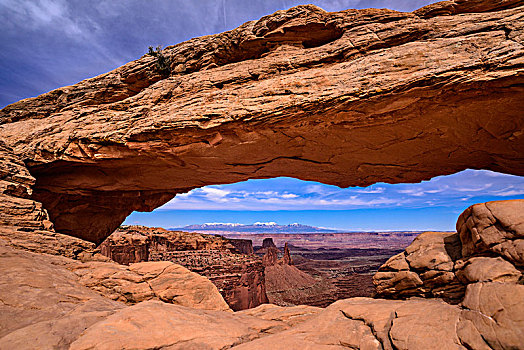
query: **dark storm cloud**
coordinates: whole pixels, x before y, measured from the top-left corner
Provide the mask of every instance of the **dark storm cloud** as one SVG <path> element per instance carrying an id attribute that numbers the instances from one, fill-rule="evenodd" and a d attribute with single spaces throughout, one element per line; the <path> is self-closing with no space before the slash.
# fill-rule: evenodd
<path id="1" fill-rule="evenodd" d="M 143 55 L 149 45 L 170 45 L 198 36 L 216 33 L 234 28 L 247 21 L 257 19 L 265 15 L 303 3 L 312 3 L 329 11 L 335 11 L 351 8 L 389 8 L 402 11 L 411 11 L 427 4 L 430 0 L 403 0 L 399 1 L 371 0 L 366 1 L 352 0 L 312 0 L 304 2 L 296 0 L 259 0 L 255 1 L 237 0 L 172 0 L 115 0 L 111 1 L 59 0 L 0 0 L 0 20 L 3 26 L 0 36 L 0 108 L 19 99 L 38 95 L 61 86 L 73 84 L 81 80 L 106 72 Z"/>

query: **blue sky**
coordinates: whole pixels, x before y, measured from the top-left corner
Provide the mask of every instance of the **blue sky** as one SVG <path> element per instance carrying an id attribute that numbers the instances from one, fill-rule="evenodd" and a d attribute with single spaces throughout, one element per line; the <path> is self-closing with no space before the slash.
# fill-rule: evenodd
<path id="1" fill-rule="evenodd" d="M 30 97 L 101 74 L 142 56 L 149 46 L 167 46 L 196 37 L 232 29 L 247 21 L 256 20 L 265 15 L 300 4 L 311 3 L 330 11 L 369 7 L 382 8 L 386 7 L 402 11 L 411 11 L 432 2 L 425 0 L 311 0 L 306 1 L 290 0 L 92 0 L 0 0 L 0 22 L 2 26 L 0 33 L 0 108 L 24 98 Z"/>
<path id="2" fill-rule="evenodd" d="M 143 55 L 149 46 L 167 46 L 195 37 L 229 30 L 249 20 L 256 20 L 265 15 L 300 4 L 312 3 L 329 11 L 336 11 L 351 8 L 388 8 L 401 11 L 411 11 L 435 1 L 421 0 L 305 0 L 214 0 L 111 0 L 0 0 L 0 19 L 2 26 L 0 33 L 0 108 L 24 98 L 30 97 L 104 73 Z M 413 229 L 453 229 L 458 214 L 470 204 L 497 199 L 524 198 L 523 178 L 487 172 L 466 171 L 452 176 L 436 178 L 421 184 L 404 184 L 396 185 L 378 184 L 365 188 L 339 189 L 333 186 L 284 178 L 265 180 L 253 180 L 237 184 L 205 187 L 177 197 L 169 203 L 151 213 L 134 213 L 125 222 L 169 227 L 216 221 L 250 223 L 258 221 L 275 221 L 282 224 L 297 222 L 319 226 L 358 230 Z"/>
<path id="3" fill-rule="evenodd" d="M 466 170 L 456 174 L 436 177 L 429 181 L 413 184 L 392 184 L 378 183 L 365 188 L 357 187 L 342 189 L 335 186 L 289 178 L 279 178 L 260 180 L 251 180 L 233 184 L 208 186 L 178 195 L 168 203 L 151 213 L 134 213 L 126 220 L 126 224 L 139 224 L 168 227 L 179 227 L 190 224 L 210 222 L 228 222 L 248 224 L 259 221 L 274 221 L 281 224 L 299 223 L 346 230 L 454 230 L 456 220 L 459 214 L 470 205 L 486 201 L 524 198 L 524 178 L 485 170 Z"/>

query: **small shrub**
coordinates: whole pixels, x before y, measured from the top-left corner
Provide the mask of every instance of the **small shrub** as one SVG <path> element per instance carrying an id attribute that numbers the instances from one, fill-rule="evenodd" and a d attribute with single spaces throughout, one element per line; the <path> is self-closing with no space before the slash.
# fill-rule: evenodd
<path id="1" fill-rule="evenodd" d="M 170 66 L 171 62 L 169 58 L 163 55 L 161 46 L 157 46 L 156 50 L 154 50 L 152 46 L 149 46 L 148 50 L 149 48 L 148 54 L 157 58 L 156 65 L 157 69 L 159 70 L 161 74 L 165 76 L 169 76 L 171 72 L 171 68 Z"/>

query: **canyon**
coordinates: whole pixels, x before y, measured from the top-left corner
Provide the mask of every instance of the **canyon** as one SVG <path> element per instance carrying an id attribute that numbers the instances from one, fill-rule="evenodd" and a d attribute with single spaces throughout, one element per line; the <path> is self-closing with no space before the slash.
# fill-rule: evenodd
<path id="1" fill-rule="evenodd" d="M 364 186 L 377 182 L 416 182 L 466 169 L 486 169 L 524 176 L 524 44 L 524 3 L 519 0 L 455 0 L 436 3 L 410 13 L 376 9 L 328 12 L 311 5 L 299 6 L 261 18 L 224 33 L 192 39 L 161 51 L 169 63 L 169 75 L 158 69 L 157 56 L 147 55 L 105 74 L 9 105 L 0 111 L 0 287 L 0 349 L 56 348 L 61 349 L 348 349 L 519 349 L 524 345 L 523 263 L 524 249 L 524 200 L 478 203 L 459 215 L 455 232 L 424 233 L 380 267 L 374 277 L 378 298 L 361 297 L 339 300 L 324 308 L 309 306 L 280 307 L 269 303 L 234 313 L 211 280 L 170 261 L 114 263 L 97 248 L 134 211 L 150 211 L 182 193 L 205 185 L 231 183 L 248 179 L 287 176 L 341 186 Z M 203 247 L 202 252 L 250 250 L 244 242 L 235 247 L 219 238 L 207 242 L 197 239 L 182 243 L 189 247 Z M 297 266 L 297 259 L 280 258 L 268 245 L 265 260 L 278 276 Z M 138 239 L 136 249 L 111 252 L 112 257 L 143 257 L 146 253 Z M 248 277 L 239 299 L 251 301 Z M 304 277 L 289 281 L 305 287 L 311 281 Z M 150 243 L 160 248 L 169 245 L 159 237 Z"/>
<path id="2" fill-rule="evenodd" d="M 229 306 L 235 311 L 252 308 L 268 302 L 266 291 L 264 265 L 261 259 L 253 254 L 253 248 L 250 241 L 228 239 L 218 236 L 177 231 L 170 231 L 160 228 L 152 228 L 141 226 L 123 226 L 118 229 L 102 243 L 99 247 L 102 254 L 121 264 L 126 264 L 150 261 L 169 261 L 183 266 L 191 271 L 208 278 L 218 289 Z"/>

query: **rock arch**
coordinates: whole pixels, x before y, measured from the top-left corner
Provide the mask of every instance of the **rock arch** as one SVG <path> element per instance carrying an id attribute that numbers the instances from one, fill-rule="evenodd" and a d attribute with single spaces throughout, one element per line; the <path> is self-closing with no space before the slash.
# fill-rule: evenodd
<path id="1" fill-rule="evenodd" d="M 171 74 L 167 78 L 156 68 L 155 57 L 146 55 L 111 72 L 7 106 L 0 113 L 0 136 L 14 156 L 22 160 L 36 180 L 31 198 L 43 204 L 58 231 L 99 244 L 134 210 L 145 211 L 158 207 L 177 194 L 204 185 L 236 182 L 254 178 L 288 176 L 346 187 L 383 182 L 416 182 L 470 168 L 524 175 L 524 57 L 522 11 L 519 1 L 484 1 L 473 4 L 458 0 L 435 4 L 409 14 L 386 10 L 349 10 L 331 14 L 313 6 L 301 6 L 267 16 L 224 33 L 191 40 L 165 49 L 163 54 L 171 60 Z"/>

